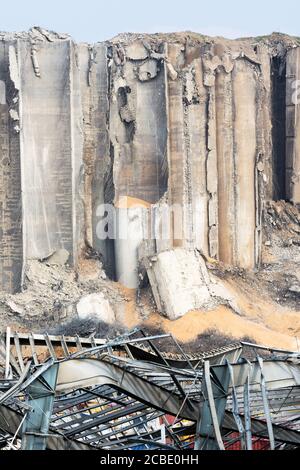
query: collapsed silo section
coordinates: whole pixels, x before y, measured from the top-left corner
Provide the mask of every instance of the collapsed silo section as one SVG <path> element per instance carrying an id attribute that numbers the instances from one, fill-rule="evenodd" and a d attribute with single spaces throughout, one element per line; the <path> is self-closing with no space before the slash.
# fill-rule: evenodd
<path id="1" fill-rule="evenodd" d="M 296 47 L 287 51 L 286 64 L 286 166 L 285 170 L 286 174 L 286 179 L 285 183 L 286 191 L 286 199 L 296 204 L 300 204 L 300 111 L 300 75 L 299 70 L 300 52 L 300 48 Z"/>
<path id="2" fill-rule="evenodd" d="M 20 88 L 19 65 L 17 56 L 18 40 L 8 39 L 0 42 L 0 217 L 1 221 L 0 230 L 0 291 L 11 293 L 19 291 L 21 287 L 24 262 L 24 257 L 22 217 L 23 203 L 22 198 L 20 144 Z"/>
<path id="3" fill-rule="evenodd" d="M 109 129 L 111 145 L 111 157 L 113 161 L 113 172 L 114 198 L 116 222 L 115 241 L 115 253 L 116 279 L 123 283 L 126 287 L 134 288 L 138 287 L 138 248 L 140 244 L 151 232 L 149 225 L 147 208 L 156 203 L 166 193 L 168 180 L 167 143 L 167 131 L 165 77 L 163 45 L 157 44 L 154 50 L 139 41 L 135 41 L 126 45 L 116 44 L 112 46 L 112 59 L 110 65 L 110 112 Z"/>

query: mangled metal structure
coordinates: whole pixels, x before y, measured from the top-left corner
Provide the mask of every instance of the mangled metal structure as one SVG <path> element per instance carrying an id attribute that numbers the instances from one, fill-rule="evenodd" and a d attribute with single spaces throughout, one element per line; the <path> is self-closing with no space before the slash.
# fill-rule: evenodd
<path id="1" fill-rule="evenodd" d="M 187 355 L 171 335 L 149 336 L 137 330 L 110 340 L 87 338 L 11 333 L 9 328 L 1 343 L 0 446 L 5 449 L 68 449 L 72 450 L 123 449 L 229 449 L 235 444 L 241 449 L 252 449 L 258 441 L 262 449 L 293 449 L 300 446 L 299 419 L 300 387 L 300 354 L 287 351 L 275 350 L 246 343 L 239 343 L 203 354 Z M 163 342 L 172 339 L 179 354 L 168 354 L 161 352 Z"/>

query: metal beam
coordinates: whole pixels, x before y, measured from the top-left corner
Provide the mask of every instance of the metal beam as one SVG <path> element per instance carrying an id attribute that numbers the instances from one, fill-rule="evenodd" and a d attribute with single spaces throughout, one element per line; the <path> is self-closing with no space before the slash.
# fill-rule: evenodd
<path id="1" fill-rule="evenodd" d="M 245 431 L 242 420 L 239 414 L 238 398 L 237 395 L 234 380 L 234 376 L 232 366 L 228 361 L 226 361 L 230 376 L 232 393 L 233 415 L 237 425 L 239 431 L 241 444 L 241 448 L 244 449 L 245 447 Z"/>
<path id="2" fill-rule="evenodd" d="M 45 450 L 47 445 L 47 438 L 49 435 L 49 430 L 50 420 L 52 413 L 58 369 L 59 368 L 57 362 L 49 368 L 35 379 L 26 389 L 26 393 L 28 397 L 28 403 L 32 408 L 32 410 L 28 412 L 22 428 L 22 450 Z"/>
<path id="3" fill-rule="evenodd" d="M 4 430 L 12 436 L 18 431 L 17 435 L 19 439 L 23 436 L 20 428 L 20 425 L 24 417 L 22 414 L 4 405 L 0 405 L 0 428 Z M 47 438 L 47 442 L 46 447 L 50 450 L 96 450 L 96 448 L 89 445 L 73 439 L 69 439 L 61 435 L 56 434 L 51 430 Z"/>
<path id="4" fill-rule="evenodd" d="M 269 406 L 267 392 L 264 373 L 263 363 L 263 359 L 260 357 L 258 357 L 258 362 L 260 367 L 261 373 L 261 389 L 263 401 L 264 408 L 268 431 L 270 444 L 270 449 L 273 450 L 275 449 L 274 433 L 273 432 L 272 423 Z"/>
<path id="5" fill-rule="evenodd" d="M 250 398 L 250 392 L 249 379 L 249 375 L 244 386 L 244 415 L 245 425 L 246 445 L 246 449 L 248 450 L 252 450 L 252 442 L 251 423 L 251 419 Z"/>
<path id="6" fill-rule="evenodd" d="M 157 409 L 163 410 L 172 415 L 176 416 L 181 409 L 180 416 L 184 418 L 196 421 L 198 405 L 196 401 L 190 400 L 189 404 L 185 403 L 181 396 L 141 377 L 132 372 L 125 369 L 114 364 L 97 359 L 71 359 L 67 361 L 59 363 L 59 368 L 57 384 L 57 391 L 64 391 L 94 385 L 109 385 L 114 388 L 124 391 L 130 396 Z"/>
<path id="7" fill-rule="evenodd" d="M 196 447 L 197 450 L 202 449 L 215 450 L 217 449 L 224 450 L 224 444 L 222 440 L 220 429 L 225 415 L 225 410 L 230 379 L 229 371 L 227 367 L 217 369 L 216 374 L 214 371 L 214 366 L 210 367 L 209 361 L 205 361 L 204 366 L 204 379 L 202 383 L 202 394 L 204 401 L 200 410 L 200 422 L 197 426 L 199 435 Z"/>

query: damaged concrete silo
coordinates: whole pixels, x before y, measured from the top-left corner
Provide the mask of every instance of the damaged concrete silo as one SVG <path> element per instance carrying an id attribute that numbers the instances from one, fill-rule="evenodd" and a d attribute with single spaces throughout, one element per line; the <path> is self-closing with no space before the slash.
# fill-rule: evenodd
<path id="1" fill-rule="evenodd" d="M 169 236 L 161 240 L 149 226 L 148 256 L 177 247 L 189 250 L 198 249 L 205 255 L 242 268 L 254 269 L 260 262 L 264 201 L 278 196 L 299 204 L 298 105 L 291 90 L 296 79 L 299 46 L 296 39 L 277 34 L 261 39 L 230 40 L 206 37 L 192 33 L 163 35 L 121 35 L 110 41 L 93 45 L 75 44 L 70 37 L 34 28 L 30 32 L 11 35 L 2 33 L 0 42 L 1 176 L 0 209 L 1 216 L 0 263 L 0 288 L 10 293 L 21 289 L 25 260 L 45 258 L 63 247 L 70 253 L 69 262 L 75 266 L 80 260 L 82 250 L 86 244 L 99 253 L 110 277 L 118 279 L 121 270 L 132 286 L 138 286 L 138 242 L 128 255 L 126 246 L 115 237 L 115 225 L 107 237 L 99 237 L 98 224 L 106 216 L 105 205 L 115 207 L 120 199 L 138 200 L 148 208 L 139 224 L 144 226 L 146 220 L 156 227 L 167 221 L 170 226 Z M 181 232 L 178 236 L 173 215 L 161 216 L 163 205 L 181 207 Z M 131 257 L 126 266 L 126 255 Z"/>

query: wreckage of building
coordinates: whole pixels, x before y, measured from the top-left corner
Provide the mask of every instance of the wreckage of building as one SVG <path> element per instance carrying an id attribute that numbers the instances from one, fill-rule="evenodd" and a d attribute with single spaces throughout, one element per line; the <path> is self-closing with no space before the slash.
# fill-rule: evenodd
<path id="1" fill-rule="evenodd" d="M 179 353 L 165 354 L 159 346 L 170 335 L 148 336 L 137 330 L 110 340 L 86 338 L 14 333 L 8 329 L 1 341 L 0 442 L 2 448 L 38 450 L 47 449 L 93 450 L 98 449 L 116 450 L 153 449 L 165 450 L 294 449 L 300 446 L 299 420 L 300 380 L 300 353 L 269 349 L 262 346 L 245 343 L 235 344 L 199 355 L 188 355 L 173 338 Z"/>
<path id="2" fill-rule="evenodd" d="M 33 27 L 28 33 L 10 34 L 1 32 L 0 51 L 0 175 L 1 191 L 0 286 L 2 291 L 15 292 L 21 289 L 27 259 L 44 259 L 63 247 L 70 255 L 70 263 L 76 265 L 86 242 L 101 254 L 107 273 L 130 288 L 138 285 L 138 249 L 146 237 L 150 218 L 155 227 L 160 227 L 164 202 L 170 207 L 178 204 L 182 209 L 182 231 L 178 238 L 170 216 L 170 235 L 164 239 L 152 234 L 142 252 L 145 265 L 151 256 L 174 247 L 196 248 L 206 255 L 235 266 L 252 269 L 260 264 L 262 219 L 265 199 L 285 199 L 294 203 L 300 203 L 299 127 L 297 93 L 299 46 L 296 39 L 277 34 L 265 38 L 238 40 L 214 39 L 199 35 L 122 35 L 112 40 L 92 45 L 76 43 L 68 36 Z M 131 230 L 142 234 L 131 242 L 110 235 L 104 240 L 97 236 L 97 227 L 103 214 L 99 208 L 102 204 L 112 204 L 117 212 L 115 225 L 122 224 L 123 212 Z M 124 197 L 144 202 L 144 210 L 137 215 L 135 208 L 120 204 Z"/>
<path id="3" fill-rule="evenodd" d="M 280 231 L 284 225 L 294 225 L 282 243 L 275 251 L 287 244 L 288 255 L 283 254 L 273 271 L 287 277 L 290 285 L 273 289 L 285 301 L 287 292 L 293 296 L 293 309 L 300 291 L 299 277 L 294 276 L 299 243 L 300 165 L 299 74 L 300 40 L 277 33 L 266 37 L 230 40 L 191 33 L 161 34 L 122 34 L 109 41 L 92 44 L 76 44 L 69 36 L 34 27 L 27 33 L 0 33 L 0 316 L 7 314 L 0 327 L 17 324 L 0 337 L 0 447 L 4 449 L 50 449 L 111 450 L 158 449 L 162 450 L 299 449 L 300 356 L 291 345 L 285 350 L 243 341 L 192 356 L 170 333 L 150 335 L 139 329 L 114 334 L 113 339 L 63 335 L 27 332 L 44 331 L 70 318 L 91 319 L 115 327 L 130 301 L 129 291 L 138 298 L 144 287 L 151 296 L 139 303 L 142 321 L 153 307 L 170 321 L 202 309 L 213 316 L 220 303 L 236 317 L 243 318 L 242 302 L 224 279 L 231 269 L 234 276 L 258 272 L 263 268 L 266 223 Z M 281 332 L 277 315 L 274 339 L 287 342 L 300 329 L 287 327 Z M 86 281 L 79 268 L 89 260 L 97 260 L 97 273 Z M 260 310 L 254 320 L 262 328 L 253 331 L 265 337 L 271 330 Z M 177 354 L 168 354 L 170 341 Z M 35 301 L 44 293 L 47 303 Z"/>

